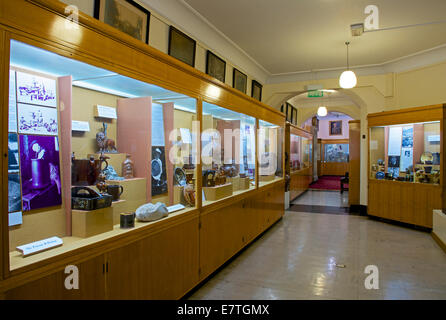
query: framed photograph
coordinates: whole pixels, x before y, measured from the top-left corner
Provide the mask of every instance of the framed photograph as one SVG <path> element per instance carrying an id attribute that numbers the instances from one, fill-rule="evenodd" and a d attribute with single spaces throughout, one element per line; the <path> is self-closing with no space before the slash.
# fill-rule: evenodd
<path id="1" fill-rule="evenodd" d="M 41 107 L 35 105 L 23 104 L 18 103 L 18 119 L 19 133 L 24 134 L 32 134 L 47 135 L 58 136 L 58 113 L 56 108 Z"/>
<path id="2" fill-rule="evenodd" d="M 208 50 L 207 52 L 206 73 L 207 74 L 219 80 L 224 83 L 225 81 L 226 66 L 226 62 Z"/>
<path id="3" fill-rule="evenodd" d="M 286 120 L 290 122 L 291 124 L 292 112 L 292 108 L 294 107 L 288 103 L 286 103 Z"/>
<path id="4" fill-rule="evenodd" d="M 132 0 L 95 0 L 94 13 L 94 17 L 107 24 L 139 40 L 147 44 L 148 44 L 150 17 L 150 12 L 146 9 Z"/>
<path id="5" fill-rule="evenodd" d="M 329 135 L 342 135 L 342 120 L 337 120 L 335 121 L 329 121 Z"/>
<path id="6" fill-rule="evenodd" d="M 166 163 L 165 158 L 165 150 L 164 146 L 153 146 L 152 149 L 151 172 L 152 178 L 152 196 L 163 194 L 168 192 L 167 186 Z"/>
<path id="7" fill-rule="evenodd" d="M 293 107 L 292 108 L 291 123 L 297 125 L 297 109 Z"/>
<path id="8" fill-rule="evenodd" d="M 399 168 L 400 166 L 400 156 L 389 156 L 388 159 L 388 167 L 395 168 Z"/>
<path id="9" fill-rule="evenodd" d="M 246 94 L 247 88 L 247 75 L 239 71 L 238 69 L 234 68 L 233 71 L 233 88 L 234 88 Z"/>
<path id="10" fill-rule="evenodd" d="M 252 80 L 252 84 L 251 95 L 254 99 L 261 101 L 262 95 L 262 90 L 263 86 L 258 82 L 254 80 Z"/>
<path id="11" fill-rule="evenodd" d="M 196 41 L 174 27 L 170 25 L 169 32 L 169 41 L 168 54 L 189 65 L 194 67 L 195 63 L 196 45 Z"/>
<path id="12" fill-rule="evenodd" d="M 58 138 L 49 136 L 20 135 L 20 172 L 22 187 L 22 203 L 23 211 L 27 211 L 56 206 L 62 204 L 60 169 L 59 147 Z"/>
<path id="13" fill-rule="evenodd" d="M 56 80 L 33 74 L 21 72 L 18 71 L 16 75 L 17 87 L 17 102 L 22 103 L 38 105 L 43 106 L 57 108 L 57 89 Z"/>

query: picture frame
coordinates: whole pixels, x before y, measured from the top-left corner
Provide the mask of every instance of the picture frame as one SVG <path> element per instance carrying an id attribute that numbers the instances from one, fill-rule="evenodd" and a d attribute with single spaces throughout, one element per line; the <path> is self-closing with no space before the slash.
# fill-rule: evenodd
<path id="1" fill-rule="evenodd" d="M 196 41 L 179 30 L 172 26 L 169 26 L 169 37 L 168 54 L 173 57 L 193 67 L 195 66 L 196 46 Z"/>
<path id="2" fill-rule="evenodd" d="M 132 0 L 95 0 L 94 7 L 94 18 L 99 20 L 147 44 L 149 43 L 149 37 L 150 19 L 151 13 L 145 8 Z"/>
<path id="3" fill-rule="evenodd" d="M 294 123 L 292 124 L 297 125 L 297 109 L 293 107 L 292 108 L 291 123 Z"/>
<path id="4" fill-rule="evenodd" d="M 342 120 L 336 120 L 332 121 L 329 121 L 329 135 L 332 136 L 338 136 L 343 134 L 342 131 Z"/>
<path id="5" fill-rule="evenodd" d="M 226 62 L 222 59 L 213 53 L 209 50 L 207 50 L 206 63 L 206 74 L 207 74 L 219 80 L 224 83 L 225 82 L 226 68 Z"/>
<path id="6" fill-rule="evenodd" d="M 253 98 L 259 101 L 261 101 L 262 97 L 262 91 L 263 87 L 260 83 L 255 80 L 252 80 L 251 95 Z"/>
<path id="7" fill-rule="evenodd" d="M 234 68 L 233 71 L 233 88 L 234 88 L 246 94 L 247 88 L 247 75 L 238 70 L 239 69 Z"/>

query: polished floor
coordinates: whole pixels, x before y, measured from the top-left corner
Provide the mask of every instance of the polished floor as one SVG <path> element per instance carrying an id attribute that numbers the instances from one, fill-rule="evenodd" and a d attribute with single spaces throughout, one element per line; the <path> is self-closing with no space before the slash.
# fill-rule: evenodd
<path id="1" fill-rule="evenodd" d="M 365 217 L 346 215 L 320 214 L 287 211 L 283 219 L 191 295 L 189 299 L 322 299 L 446 299 L 446 255 L 434 241 L 428 233 L 376 221 Z M 345 194 L 341 196 L 339 192 L 309 191 L 294 203 L 317 203 L 321 205 L 345 205 Z M 379 276 L 379 289 L 366 289 L 364 283 L 368 275 L 363 272 L 368 265 L 378 266 Z"/>

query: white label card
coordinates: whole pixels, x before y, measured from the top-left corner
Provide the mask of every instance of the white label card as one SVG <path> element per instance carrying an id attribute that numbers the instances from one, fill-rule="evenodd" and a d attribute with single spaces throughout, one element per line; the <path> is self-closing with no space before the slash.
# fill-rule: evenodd
<path id="1" fill-rule="evenodd" d="M 9 216 L 9 224 L 7 225 L 12 226 L 21 225 L 23 223 L 22 218 L 22 212 L 15 212 L 13 213 L 9 213 L 8 218 Z"/>
<path id="2" fill-rule="evenodd" d="M 17 250 L 21 252 L 25 256 L 27 256 L 33 254 L 50 249 L 51 248 L 57 247 L 62 245 L 63 244 L 63 240 L 61 238 L 57 237 L 52 237 L 50 238 L 38 241 L 17 247 Z"/>
<path id="3" fill-rule="evenodd" d="M 89 122 L 85 121 L 78 121 L 72 120 L 72 131 L 78 131 L 85 132 L 89 132 L 90 130 Z"/>
<path id="4" fill-rule="evenodd" d="M 167 207 L 168 212 L 170 213 L 181 210 L 185 208 L 185 206 L 181 204 L 176 204 L 178 205 L 175 205 Z"/>
<path id="5" fill-rule="evenodd" d="M 112 107 L 103 106 L 101 105 L 97 105 L 97 116 L 99 117 L 113 119 L 117 119 L 117 115 L 116 108 Z"/>

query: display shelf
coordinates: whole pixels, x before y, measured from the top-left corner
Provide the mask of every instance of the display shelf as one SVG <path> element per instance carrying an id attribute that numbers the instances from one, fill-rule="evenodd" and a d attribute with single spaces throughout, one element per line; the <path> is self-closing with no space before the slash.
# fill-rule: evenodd
<path id="1" fill-rule="evenodd" d="M 259 183 L 259 187 L 263 187 L 277 182 L 283 180 L 284 180 L 284 178 L 276 176 L 272 176 L 274 177 L 271 179 L 265 180 L 267 181 L 262 181 L 259 179 L 260 180 Z"/>
<path id="2" fill-rule="evenodd" d="M 250 188 L 245 190 L 239 190 L 232 193 L 232 195 L 222 198 L 216 201 L 204 200 L 203 201 L 203 207 L 213 204 L 220 204 L 226 200 L 233 199 L 236 201 L 237 197 L 244 194 L 245 193 L 256 190 L 255 186 L 250 186 Z"/>
<path id="3" fill-rule="evenodd" d="M 91 245 L 98 245 L 101 241 L 112 240 L 116 237 L 137 231 L 143 231 L 157 226 L 161 226 L 182 215 L 193 212 L 196 208 L 186 208 L 171 214 L 167 217 L 153 222 L 140 222 L 136 220 L 134 228 L 126 229 L 121 229 L 119 224 L 113 225 L 112 230 L 93 236 L 85 238 L 77 237 L 73 236 L 69 237 L 62 237 L 64 244 L 60 247 L 40 253 L 27 257 L 23 257 L 19 251 L 13 251 L 9 253 L 11 270 L 15 270 L 23 267 L 65 254 L 77 249 L 85 248 Z"/>

